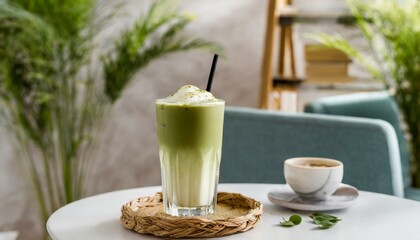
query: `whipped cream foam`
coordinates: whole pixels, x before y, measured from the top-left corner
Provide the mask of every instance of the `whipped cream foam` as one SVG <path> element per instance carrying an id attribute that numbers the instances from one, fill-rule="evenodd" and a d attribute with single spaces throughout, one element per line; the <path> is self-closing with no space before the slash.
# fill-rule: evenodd
<path id="1" fill-rule="evenodd" d="M 182 87 L 177 91 L 177 92 L 172 95 L 171 95 L 164 99 L 159 99 L 158 102 L 161 103 L 184 104 L 194 104 L 192 105 L 199 104 L 212 103 L 223 102 L 223 101 L 216 98 L 209 92 L 208 92 L 197 87 L 192 85 L 186 85 Z"/>

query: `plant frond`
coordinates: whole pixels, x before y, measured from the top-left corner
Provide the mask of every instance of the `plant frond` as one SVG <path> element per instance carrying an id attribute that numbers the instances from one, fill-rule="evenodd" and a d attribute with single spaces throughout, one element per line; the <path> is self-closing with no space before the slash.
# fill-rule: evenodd
<path id="1" fill-rule="evenodd" d="M 178 13 L 173 7 L 173 1 L 161 0 L 153 3 L 145 16 L 143 16 L 135 23 L 133 28 L 122 33 L 121 40 L 117 41 L 112 51 L 103 57 L 105 80 L 105 89 L 107 94 L 111 101 L 115 101 L 121 94 L 125 86 L 129 83 L 132 76 L 138 71 L 145 67 L 149 63 L 155 59 L 179 51 L 183 51 L 197 49 L 213 50 L 222 53 L 222 49 L 218 44 L 198 38 L 189 37 L 186 33 L 187 26 L 192 22 L 192 18 L 184 14 Z"/>
<path id="2" fill-rule="evenodd" d="M 80 34 L 83 30 L 87 28 L 88 20 L 91 16 L 95 1 L 91 0 L 62 0 L 58 1 L 42 0 L 14 0 L 14 3 L 29 12 L 41 17 L 46 22 L 52 26 L 59 34 L 62 38 L 72 38 Z"/>
<path id="3" fill-rule="evenodd" d="M 373 69 L 370 61 L 366 62 L 366 58 L 362 52 L 356 49 L 350 50 L 351 45 L 343 39 L 339 41 L 335 41 L 333 36 L 321 35 L 317 36 L 317 39 L 324 44 L 341 50 L 352 56 L 368 69 L 372 74 L 376 78 L 380 77 L 388 81 L 388 87 L 392 87 L 395 92 L 395 97 L 409 130 L 412 156 L 415 163 L 413 167 L 416 173 L 414 176 L 416 187 L 420 186 L 420 115 L 418 110 L 420 105 L 420 1 L 416 0 L 374 0 L 370 1 L 356 0 L 348 0 L 352 14 L 356 17 L 356 25 L 360 31 L 362 38 L 368 43 L 370 56 L 375 64 L 374 64 L 377 69 Z"/>

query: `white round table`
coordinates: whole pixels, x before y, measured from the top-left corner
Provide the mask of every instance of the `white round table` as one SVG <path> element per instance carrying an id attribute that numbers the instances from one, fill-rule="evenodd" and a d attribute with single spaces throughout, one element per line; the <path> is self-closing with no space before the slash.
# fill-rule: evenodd
<path id="1" fill-rule="evenodd" d="M 267 197 L 267 193 L 285 186 L 278 184 L 219 184 L 219 191 L 236 192 L 254 198 L 263 204 L 264 210 L 261 220 L 254 228 L 244 233 L 236 234 L 219 239 L 254 240 L 280 239 L 285 240 L 307 239 L 338 240 L 371 239 L 391 240 L 400 239 L 420 239 L 420 202 L 395 197 L 387 195 L 361 191 L 358 199 L 352 206 L 346 209 L 333 211 L 330 213 L 343 219 L 340 223 L 329 229 L 322 230 L 317 228 L 308 216 L 310 212 L 297 211 L 291 210 L 272 204 Z M 69 204 L 56 211 L 49 219 L 47 223 L 48 232 L 54 240 L 92 240 L 96 239 L 107 240 L 127 240 L 160 239 L 152 236 L 142 235 L 123 228 L 119 221 L 121 208 L 123 204 L 139 197 L 151 195 L 161 190 L 161 186 L 156 186 L 110 192 L 90 197 Z M 304 218 L 300 225 L 289 228 L 278 226 L 283 217 L 287 218 L 297 212 Z"/>

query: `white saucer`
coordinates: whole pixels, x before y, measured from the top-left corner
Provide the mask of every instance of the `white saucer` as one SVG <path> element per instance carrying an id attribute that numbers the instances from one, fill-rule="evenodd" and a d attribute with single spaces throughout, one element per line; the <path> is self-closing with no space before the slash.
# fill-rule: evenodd
<path id="1" fill-rule="evenodd" d="M 277 189 L 268 193 L 268 199 L 273 203 L 280 206 L 288 208 L 297 210 L 314 211 L 321 211 L 334 210 L 346 208 L 350 206 L 355 202 L 359 195 L 356 188 L 346 184 L 341 184 L 335 193 L 326 200 L 321 201 L 315 200 L 311 200 L 303 199 L 297 196 L 289 186 L 285 185 L 280 186 L 279 189 Z"/>

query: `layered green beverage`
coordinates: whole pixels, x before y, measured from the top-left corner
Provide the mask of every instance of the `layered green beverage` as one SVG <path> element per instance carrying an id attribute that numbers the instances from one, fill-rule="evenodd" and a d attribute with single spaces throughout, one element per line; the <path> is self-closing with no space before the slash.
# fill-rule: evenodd
<path id="1" fill-rule="evenodd" d="M 214 98 L 212 94 L 191 85 L 187 85 L 179 89 L 177 93 L 165 99 L 156 100 L 157 128 L 162 179 L 164 209 L 166 213 L 176 216 L 196 216 L 214 213 L 217 201 L 217 188 L 221 155 L 224 112 L 224 101 Z"/>

